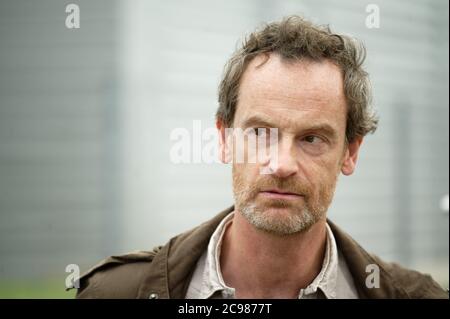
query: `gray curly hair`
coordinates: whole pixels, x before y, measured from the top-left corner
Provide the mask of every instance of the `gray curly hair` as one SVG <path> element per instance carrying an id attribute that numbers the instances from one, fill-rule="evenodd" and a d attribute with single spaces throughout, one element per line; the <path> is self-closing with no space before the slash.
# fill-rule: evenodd
<path id="1" fill-rule="evenodd" d="M 296 60 L 304 58 L 316 60 L 328 59 L 340 67 L 343 73 L 345 94 L 347 101 L 347 111 L 346 142 L 352 142 L 358 136 L 364 136 L 375 131 L 378 124 L 378 119 L 371 107 L 372 100 L 370 83 L 368 73 L 364 70 L 362 65 L 366 56 L 366 50 L 362 43 L 351 37 L 332 33 L 329 27 L 316 25 L 298 16 L 289 16 L 280 21 L 264 25 L 262 29 L 256 31 L 247 36 L 242 45 L 233 54 L 225 66 L 223 76 L 219 86 L 219 107 L 216 114 L 217 120 L 221 120 L 228 127 L 232 127 L 238 99 L 240 80 L 249 62 L 256 56 L 262 54 L 276 53 L 288 60 Z"/>

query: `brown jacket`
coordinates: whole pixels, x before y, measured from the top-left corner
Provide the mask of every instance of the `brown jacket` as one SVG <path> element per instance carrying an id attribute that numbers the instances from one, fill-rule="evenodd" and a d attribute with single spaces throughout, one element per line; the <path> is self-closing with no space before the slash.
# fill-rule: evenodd
<path id="1" fill-rule="evenodd" d="M 80 285 L 76 298 L 184 298 L 196 263 L 206 248 L 212 234 L 222 219 L 235 208 L 231 207 L 208 221 L 191 230 L 174 237 L 164 246 L 157 247 L 152 251 L 137 252 L 121 256 L 110 257 L 92 268 L 80 278 Z M 377 257 L 368 253 L 349 236 L 328 220 L 336 240 L 338 248 L 345 258 L 355 283 L 360 298 L 448 298 L 448 293 L 441 288 L 429 275 L 425 275 L 415 271 L 406 269 L 396 264 L 384 262 Z M 365 283 L 368 275 L 365 267 L 370 264 L 375 264 L 379 266 L 380 272 L 379 288 L 367 288 Z"/>

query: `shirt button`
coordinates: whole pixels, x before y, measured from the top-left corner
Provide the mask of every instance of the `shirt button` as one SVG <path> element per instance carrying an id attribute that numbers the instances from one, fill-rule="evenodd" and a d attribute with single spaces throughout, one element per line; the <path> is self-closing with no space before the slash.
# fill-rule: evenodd
<path id="1" fill-rule="evenodd" d="M 152 293 L 149 295 L 149 299 L 158 299 L 159 297 L 160 296 L 156 293 Z"/>

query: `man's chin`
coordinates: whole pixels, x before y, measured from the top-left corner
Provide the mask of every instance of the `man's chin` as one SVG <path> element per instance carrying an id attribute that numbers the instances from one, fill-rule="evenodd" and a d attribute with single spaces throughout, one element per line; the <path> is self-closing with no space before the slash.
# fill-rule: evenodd
<path id="1" fill-rule="evenodd" d="M 251 205 L 241 211 L 248 222 L 258 229 L 279 236 L 287 236 L 306 231 L 315 223 L 314 217 L 307 211 L 302 210 L 297 207 L 287 206 L 261 206 Z"/>
<path id="2" fill-rule="evenodd" d="M 258 209 L 256 209 L 256 213 L 259 213 L 264 215 L 268 217 L 273 216 L 273 218 L 281 218 L 285 216 L 300 215 L 302 215 L 302 212 L 299 212 L 299 209 L 291 206 L 265 206 L 267 207 L 262 207 Z"/>

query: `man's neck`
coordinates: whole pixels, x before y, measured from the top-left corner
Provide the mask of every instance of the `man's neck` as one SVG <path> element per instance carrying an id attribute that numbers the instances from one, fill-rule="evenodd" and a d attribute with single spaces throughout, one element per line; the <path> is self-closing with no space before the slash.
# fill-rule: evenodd
<path id="1" fill-rule="evenodd" d="M 321 271 L 326 245 L 326 221 L 324 220 L 318 222 L 305 232 L 295 234 L 287 236 L 279 236 L 257 229 L 246 220 L 239 211 L 235 211 L 233 221 L 226 230 L 223 240 L 220 261 L 223 278 L 227 285 L 236 288 L 236 298 L 297 298 L 300 289 L 307 287 Z"/>

